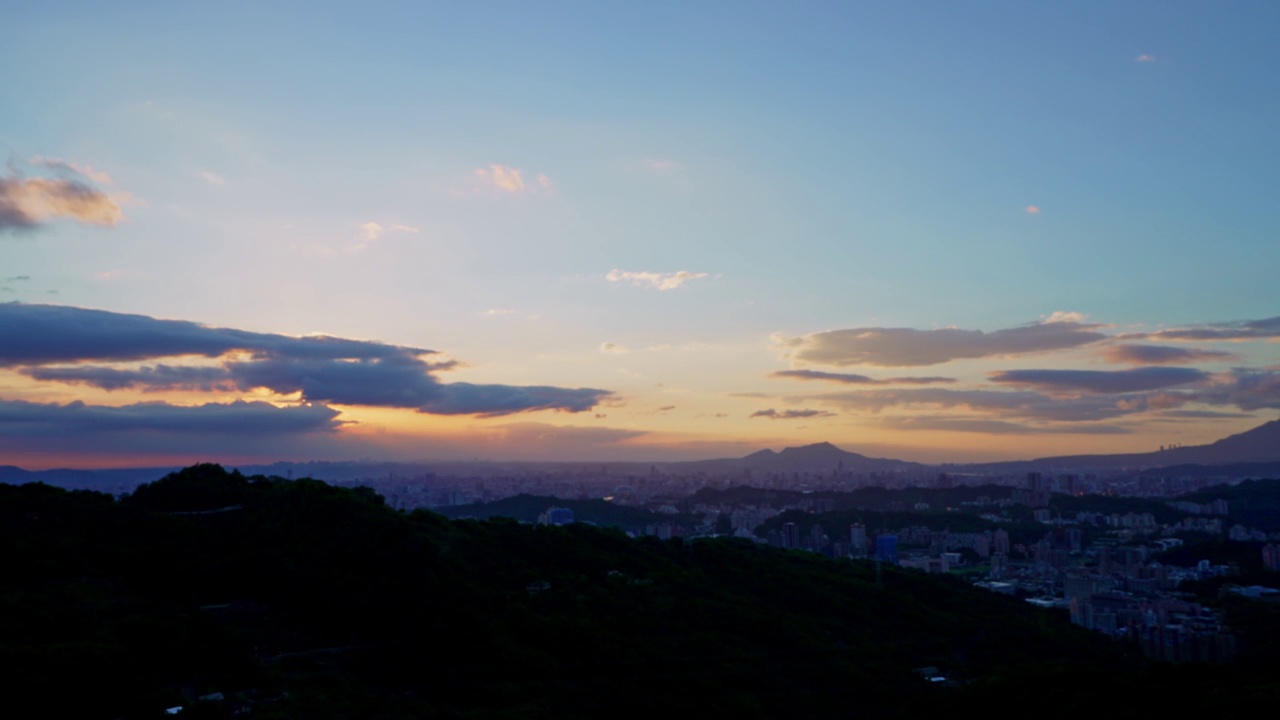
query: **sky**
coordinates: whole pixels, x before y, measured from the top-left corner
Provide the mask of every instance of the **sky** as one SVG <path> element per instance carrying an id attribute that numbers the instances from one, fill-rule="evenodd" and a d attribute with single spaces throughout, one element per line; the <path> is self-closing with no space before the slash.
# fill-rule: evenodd
<path id="1" fill-rule="evenodd" d="M 1280 6 L 1254 2 L 585 2 L 121 3 L 30 2 L 7 9 L 0 60 L 0 368 L 0 463 L 36 468 L 323 459 L 671 460 L 729 456 L 824 441 L 864 454 L 930 462 L 1008 459 L 1081 452 L 1130 452 L 1211 441 L 1276 418 L 1280 403 L 1280 213 L 1280 95 L 1270 90 L 1280 66 Z"/>

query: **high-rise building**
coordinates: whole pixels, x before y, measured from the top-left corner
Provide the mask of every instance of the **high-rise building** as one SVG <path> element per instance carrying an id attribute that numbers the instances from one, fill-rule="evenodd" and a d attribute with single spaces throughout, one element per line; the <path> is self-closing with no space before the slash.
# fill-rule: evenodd
<path id="1" fill-rule="evenodd" d="M 783 547 L 786 549 L 797 549 L 800 547 L 799 540 L 799 532 L 798 525 L 793 522 L 787 522 L 783 524 Z"/>
<path id="2" fill-rule="evenodd" d="M 898 537 L 895 535 L 889 535 L 878 535 L 876 538 L 876 560 L 883 562 L 888 562 L 892 564 L 898 564 Z"/>

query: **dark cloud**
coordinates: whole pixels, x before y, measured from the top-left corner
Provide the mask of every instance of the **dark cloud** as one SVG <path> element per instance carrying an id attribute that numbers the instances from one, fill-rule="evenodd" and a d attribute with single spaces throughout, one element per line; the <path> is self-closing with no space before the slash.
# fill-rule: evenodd
<path id="1" fill-rule="evenodd" d="M 484 417 L 493 417 L 535 410 L 556 410 L 568 412 L 582 412 L 590 410 L 602 401 L 614 395 L 610 391 L 587 388 L 570 389 L 542 386 L 477 385 L 468 383 L 452 383 L 441 386 L 444 392 L 441 398 L 424 406 L 419 410 L 426 413 L 448 415 L 472 414 Z"/>
<path id="2" fill-rule="evenodd" d="M 243 390 L 261 387 L 286 395 L 298 392 L 307 400 L 340 404 L 408 408 L 421 408 L 440 399 L 443 393 L 441 383 L 429 374 L 427 364 L 419 358 L 405 354 L 391 357 L 348 360 L 297 358 L 268 358 L 253 361 L 227 363 L 227 370 Z"/>
<path id="3" fill-rule="evenodd" d="M 138 388 L 148 392 L 185 390 L 206 392 L 234 390 L 238 388 L 225 367 L 208 367 L 172 366 L 160 364 L 129 370 L 98 366 L 44 367 L 21 368 L 21 373 L 37 380 L 84 384 L 110 391 L 131 388 Z"/>
<path id="4" fill-rule="evenodd" d="M 1232 405 L 1242 410 L 1249 411 L 1280 408 L 1280 371 L 1271 369 L 1261 370 L 1240 368 L 1215 376 L 1213 383 L 1208 387 L 1195 393 L 1194 399 L 1198 402 L 1214 405 Z"/>
<path id="5" fill-rule="evenodd" d="M 912 385 L 945 384 L 955 383 L 957 379 L 948 377 L 894 377 L 878 379 L 863 375 L 844 373 L 837 373 L 809 370 L 785 370 L 772 373 L 770 377 L 804 380 L 816 380 L 858 385 Z"/>
<path id="6" fill-rule="evenodd" d="M 245 351 L 257 357 L 339 359 L 364 359 L 431 354 L 429 350 L 323 336 L 295 337 L 205 326 L 194 322 L 156 319 L 146 316 L 53 305 L 6 303 L 0 305 L 0 337 L 16 339 L 0 344 L 0 367 L 8 366 L 91 361 L 129 361 L 181 356 L 217 357 L 236 351 Z"/>
<path id="7" fill-rule="evenodd" d="M 1164 330 L 1153 333 L 1123 335 L 1121 339 L 1142 339 L 1184 341 L 1231 341 L 1280 338 L 1280 316 L 1257 320 L 1220 323 L 1216 323 L 1195 327 Z"/>
<path id="8" fill-rule="evenodd" d="M 145 390 L 250 390 L 262 387 L 284 395 L 298 393 L 307 402 L 404 408 L 430 414 L 497 416 L 537 410 L 586 411 L 614 394 L 600 389 L 442 383 L 432 373 L 453 368 L 455 361 L 429 362 L 430 350 L 330 337 L 295 337 L 204 326 L 194 323 L 67 307 L 0 303 L 0 337 L 17 339 L 0 345 L 0 366 L 19 367 L 24 374 L 39 380 L 85 383 L 106 389 L 138 388 Z M 48 367 L 50 363 L 131 361 L 178 356 L 227 357 L 221 367 L 160 365 L 133 370 L 91 365 Z M 236 359 L 232 353 L 249 354 L 249 360 Z"/>
<path id="9" fill-rule="evenodd" d="M 181 406 L 164 403 L 141 403 L 117 407 L 90 405 L 78 401 L 63 405 L 0 400 L 0 435 L 17 436 L 59 436 L 70 442 L 83 434 L 140 432 L 174 434 L 269 435 L 333 431 L 341 424 L 336 419 L 339 412 L 323 405 L 313 404 L 278 407 L 269 403 L 238 401 L 223 404 L 211 403 L 195 406 Z"/>
<path id="10" fill-rule="evenodd" d="M 1023 355 L 1076 347 L 1105 340 L 1107 336 L 1094 330 L 1100 326 L 1072 321 L 1056 321 L 1039 323 L 989 332 L 949 328 L 933 330 L 918 330 L 907 328 L 853 328 L 816 333 L 792 341 L 797 359 L 811 363 L 840 366 L 863 365 L 890 367 L 923 366 L 938 364 L 958 359 Z"/>
<path id="11" fill-rule="evenodd" d="M 1140 365 L 1162 365 L 1237 360 L 1239 356 L 1228 352 L 1195 349 L 1172 346 L 1150 345 L 1118 345 L 1104 349 L 1103 356 L 1107 362 Z"/>
<path id="12" fill-rule="evenodd" d="M 1209 373 L 1191 368 L 1171 367 L 1144 367 L 1118 371 L 1031 369 L 1005 371 L 993 373 L 990 377 L 992 382 L 1030 387 L 1049 393 L 1076 392 L 1095 394 L 1127 394 L 1187 385 L 1205 381 L 1210 377 Z"/>
<path id="13" fill-rule="evenodd" d="M 16 173 L 0 177 L 0 230 L 27 230 L 58 217 L 68 217 L 84 223 L 111 226 L 117 224 L 123 216 L 121 209 L 108 195 L 81 182 L 71 179 L 24 178 Z"/>
<path id="14" fill-rule="evenodd" d="M 778 411 L 772 408 L 756 411 L 749 416 L 750 418 L 763 417 L 775 420 L 780 419 L 798 419 L 818 417 L 831 417 L 836 414 L 830 412 L 811 409 L 805 409 Z"/>

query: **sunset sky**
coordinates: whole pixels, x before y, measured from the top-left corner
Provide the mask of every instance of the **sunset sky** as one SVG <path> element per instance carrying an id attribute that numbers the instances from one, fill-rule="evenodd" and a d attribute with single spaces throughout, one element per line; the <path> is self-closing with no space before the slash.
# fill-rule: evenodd
<path id="1" fill-rule="evenodd" d="M 1280 119 L 1280 4 L 1234 2 L 594 2 L 416 2 L 24 3 L 5 8 L 0 52 L 0 235 L 0 463 L 35 468 L 322 459 L 692 459 L 823 441 L 866 454 L 924 461 L 1005 459 L 1077 452 L 1124 452 L 1211 441 L 1276 418 L 1280 407 Z"/>

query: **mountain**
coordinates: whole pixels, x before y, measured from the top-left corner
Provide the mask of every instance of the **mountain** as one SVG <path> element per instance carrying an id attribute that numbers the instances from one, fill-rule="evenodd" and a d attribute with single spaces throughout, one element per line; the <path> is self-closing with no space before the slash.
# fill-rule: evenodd
<path id="1" fill-rule="evenodd" d="M 38 482 L 73 489 L 86 489 L 104 491 L 114 491 L 124 488 L 130 489 L 139 483 L 148 481 L 178 469 L 173 467 L 165 468 L 125 468 L 88 470 L 82 469 L 55 469 L 36 471 L 27 470 L 14 466 L 0 466 L 0 483 L 16 485 Z"/>
<path id="2" fill-rule="evenodd" d="M 923 464 L 893 459 L 872 458 L 858 453 L 844 450 L 826 441 L 798 447 L 789 447 L 777 452 L 770 449 L 758 451 L 742 458 L 673 463 L 668 465 L 673 471 L 740 472 L 746 470 L 764 472 L 830 472 L 839 469 L 856 473 L 884 473 L 921 471 L 928 468 Z"/>
<path id="3" fill-rule="evenodd" d="M 1245 432 L 1230 436 L 1205 445 L 1180 447 L 1145 453 L 1057 456 L 1031 460 L 961 466 L 968 470 L 978 472 L 1016 472 L 1039 469 L 1072 468 L 1123 469 L 1138 471 L 1181 465 L 1219 466 L 1232 464 L 1280 462 L 1280 420 L 1273 420 Z"/>

